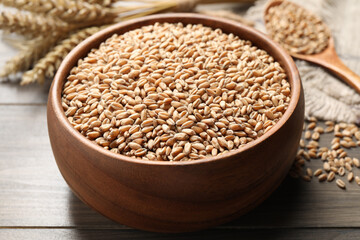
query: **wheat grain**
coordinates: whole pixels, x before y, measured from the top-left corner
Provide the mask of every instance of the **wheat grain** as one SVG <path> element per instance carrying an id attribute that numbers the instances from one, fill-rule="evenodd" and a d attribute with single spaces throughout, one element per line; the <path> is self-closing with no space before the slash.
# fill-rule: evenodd
<path id="1" fill-rule="evenodd" d="M 346 185 L 345 184 L 341 179 L 337 179 L 336 182 L 337 186 L 342 189 L 346 189 Z"/>
<path id="2" fill-rule="evenodd" d="M 299 146 L 302 148 L 306 147 L 305 146 L 305 142 L 302 138 L 299 142 Z"/>
<path id="3" fill-rule="evenodd" d="M 328 179 L 326 178 L 328 177 L 326 173 L 324 173 L 318 176 L 319 183 L 320 182 L 322 182 Z"/>
<path id="4" fill-rule="evenodd" d="M 318 175 L 322 174 L 322 169 L 318 169 L 314 172 L 314 176 L 320 176 Z"/>
<path id="5" fill-rule="evenodd" d="M 352 161 L 354 165 L 358 168 L 360 167 L 360 163 L 359 159 L 355 158 L 353 158 Z"/>
<path id="6" fill-rule="evenodd" d="M 334 172 L 330 172 L 327 177 L 327 181 L 330 182 L 332 182 L 335 178 L 335 173 Z"/>
<path id="7" fill-rule="evenodd" d="M 338 169 L 338 173 L 340 176 L 344 176 L 346 171 L 345 172 L 345 168 L 342 166 Z M 343 165 L 342 163 L 341 165 Z"/>
<path id="8" fill-rule="evenodd" d="M 355 181 L 360 187 L 360 177 L 359 176 L 355 176 Z"/>
<path id="9" fill-rule="evenodd" d="M 313 125 L 318 121 L 312 118 L 306 126 L 305 124 L 303 129 L 304 133 L 303 139 L 300 140 L 300 149 L 299 149 L 292 168 L 289 175 L 296 178 L 300 176 L 305 181 L 309 181 L 313 180 L 309 176 L 311 169 L 306 167 L 306 174 L 302 176 L 303 169 L 305 166 L 305 158 L 308 162 L 312 159 L 320 158 L 323 162 L 323 166 L 315 171 L 313 175 L 314 176 L 318 177 L 319 181 L 325 181 L 332 182 L 335 178 L 336 174 L 342 177 L 346 175 L 347 182 L 352 182 L 355 178 L 355 182 L 360 186 L 360 180 L 359 176 L 355 176 L 353 170 L 354 167 L 360 167 L 360 161 L 356 158 L 349 157 L 345 149 L 355 147 L 357 146 L 352 138 L 356 138 L 356 133 L 359 131 L 357 126 L 353 124 L 328 122 L 325 122 L 326 127 L 325 129 L 319 126 Z M 331 141 L 331 148 L 325 147 L 320 147 L 318 141 L 321 133 L 327 132 L 327 130 L 330 132 L 339 133 L 341 134 L 335 134 Z M 346 187 L 344 182 L 341 180 L 335 182 L 339 187 L 345 189 Z M 311 135 L 311 131 L 305 129 L 313 129 L 313 133 Z M 306 145 L 304 138 L 307 138 L 308 142 Z M 301 146 L 306 146 L 306 148 L 302 148 Z"/>
<path id="10" fill-rule="evenodd" d="M 330 36 L 330 32 L 326 26 L 321 20 L 321 19 L 299 6 L 293 3 L 284 0 L 281 4 L 271 7 L 265 17 L 266 27 L 273 39 L 282 45 L 285 49 L 291 53 L 309 54 L 313 54 L 321 52 L 327 47 Z"/>
<path id="11" fill-rule="evenodd" d="M 311 169 L 309 168 L 307 168 L 306 171 L 306 175 L 307 175 L 311 178 L 313 175 L 313 173 Z"/>
<path id="12" fill-rule="evenodd" d="M 285 71 L 264 51 L 259 49 L 231 34 L 223 34 L 220 29 L 213 30 L 202 25 L 162 24 L 158 23 L 130 31 L 120 36 L 115 35 L 93 50 L 72 69 L 63 90 L 62 102 L 65 113 L 74 128 L 99 145 L 114 152 L 128 156 L 152 160 L 182 161 L 199 159 L 228 152 L 260 137 L 276 123 L 286 110 L 290 100 L 290 85 L 286 80 Z M 271 73 L 271 77 L 260 79 L 263 72 Z M 252 80 L 250 74 L 255 74 L 258 81 Z"/>
<path id="13" fill-rule="evenodd" d="M 316 122 L 310 122 L 307 126 L 307 128 L 311 130 L 315 128 L 316 126 Z"/>
<path id="14" fill-rule="evenodd" d="M 314 131 L 319 133 L 320 134 L 324 133 L 324 128 L 319 126 L 317 127 L 316 128 L 315 126 Z"/>
<path id="15" fill-rule="evenodd" d="M 345 165 L 344 166 L 347 171 L 352 171 L 352 167 L 350 163 L 349 162 L 345 162 Z"/>
<path id="16" fill-rule="evenodd" d="M 304 181 L 310 182 L 311 181 L 311 177 L 308 175 L 303 175 L 302 178 Z"/>
<path id="17" fill-rule="evenodd" d="M 328 162 L 324 162 L 323 167 L 324 170 L 328 172 L 331 170 L 330 167 L 330 166 Z"/>
<path id="18" fill-rule="evenodd" d="M 319 140 L 320 136 L 319 132 L 316 132 L 316 131 L 312 134 L 311 138 L 316 141 Z"/>

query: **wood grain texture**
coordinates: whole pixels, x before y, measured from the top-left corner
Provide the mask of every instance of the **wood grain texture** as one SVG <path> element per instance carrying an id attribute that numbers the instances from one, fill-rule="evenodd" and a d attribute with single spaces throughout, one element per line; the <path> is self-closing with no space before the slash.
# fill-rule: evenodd
<path id="1" fill-rule="evenodd" d="M 13 240 L 17 239 L 26 240 L 40 239 L 53 240 L 110 240 L 126 239 L 139 240 L 145 239 L 158 240 L 204 240 L 231 240 L 236 239 L 259 240 L 271 239 L 282 240 L 312 240 L 316 239 L 339 240 L 358 240 L 360 235 L 360 229 L 335 229 L 271 229 L 253 230 L 249 229 L 245 230 L 239 229 L 229 231 L 228 229 L 214 229 L 206 231 L 201 231 L 196 233 L 174 234 L 161 234 L 151 233 L 134 230 L 114 230 L 92 229 L 38 229 L 34 230 L 30 229 L 0 229 L 0 239 Z"/>
<path id="2" fill-rule="evenodd" d="M 12 76 L 12 81 L 0 82 L 0 105 L 9 104 L 41 104 L 45 105 L 47 101 L 47 94 L 50 87 L 50 83 L 49 81 L 42 85 L 37 85 L 19 86 L 20 81 L 20 77 L 17 75 L 14 80 Z M 2 69 L 6 62 L 16 55 L 19 52 L 3 40 L 0 43 L 0 69 Z M 0 37 L 2 37 L 2 32 L 0 29 Z M 0 10 L 2 10 L 3 5 L 0 5 Z"/>
<path id="3" fill-rule="evenodd" d="M 355 183 L 347 184 L 347 191 L 339 190 L 334 183 L 319 183 L 315 181 L 308 183 L 301 180 L 288 178 L 272 196 L 252 212 L 230 223 L 203 232 L 175 235 L 154 234 L 134 230 L 111 221 L 90 209 L 73 195 L 59 173 L 50 148 L 46 127 L 46 89 L 37 86 L 19 87 L 15 84 L 0 84 L 0 239 L 76 239 L 223 239 L 287 239 L 291 240 L 310 239 L 359 239 L 360 215 L 360 188 Z M 359 39 L 360 31 L 354 31 L 360 19 L 359 11 L 360 5 L 358 0 L 340 1 L 338 32 L 346 39 Z M 360 75 L 360 56 L 356 55 L 359 44 L 339 39 L 336 44 L 340 57 L 351 69 Z M 0 45 L 0 63 L 10 56 L 7 46 Z M 321 161 L 315 160 L 310 162 L 309 166 L 315 168 L 321 165 Z M 320 139 L 324 145 L 331 139 L 331 135 L 325 135 Z M 359 148 L 350 151 L 352 156 L 360 157 L 360 152 Z M 358 168 L 354 171 L 359 175 Z"/>
<path id="4" fill-rule="evenodd" d="M 50 83 L 49 81 L 42 85 L 35 84 L 24 86 L 19 86 L 19 82 L 10 82 L 0 83 L 0 105 L 15 105 L 13 104 L 22 105 L 46 105 L 48 91 L 50 87 Z"/>
<path id="5" fill-rule="evenodd" d="M 358 75 L 343 63 L 336 52 L 332 36 L 329 40 L 329 44 L 327 48 L 323 52 L 316 54 L 311 55 L 295 54 L 291 54 L 295 57 L 299 59 L 308 61 L 309 62 L 314 63 L 323 67 L 327 69 L 337 76 L 346 83 L 359 93 L 360 93 L 360 76 Z"/>
<path id="6" fill-rule="evenodd" d="M 52 153 L 47 133 L 46 122 L 46 110 L 45 106 L 0 106 L 0 208 L 0 227 L 25 226 L 76 226 L 75 222 L 79 217 L 69 215 L 70 211 L 79 216 L 84 215 L 84 226 L 93 218 L 94 212 L 90 211 L 74 197 L 62 178 L 56 166 Z M 100 225 L 107 225 L 112 222 L 104 218 L 98 218 L 96 213 L 95 222 L 99 221 Z"/>
<path id="7" fill-rule="evenodd" d="M 73 195 L 60 175 L 51 152 L 46 127 L 46 110 L 44 106 L 0 106 L 0 124 L 1 128 L 0 133 L 0 227 L 52 227 L 109 228 L 125 228 L 109 220 L 90 209 Z M 347 191 L 340 190 L 334 183 L 305 182 L 301 180 L 288 178 L 273 195 L 255 210 L 240 218 L 218 228 L 259 228 L 338 227 L 360 227 L 360 187 L 353 183 L 347 185 Z M 321 136 L 321 144 L 327 144 L 332 138 L 331 134 Z M 307 164 L 314 169 L 321 165 L 321 160 L 313 160 Z M 360 150 L 358 148 L 348 152 L 353 156 L 360 157 Z M 354 170 L 359 176 L 359 169 Z"/>

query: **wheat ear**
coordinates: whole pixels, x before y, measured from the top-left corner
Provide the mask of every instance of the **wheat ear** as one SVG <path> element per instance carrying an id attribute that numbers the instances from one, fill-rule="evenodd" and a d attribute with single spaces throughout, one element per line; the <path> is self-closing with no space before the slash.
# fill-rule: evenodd
<path id="1" fill-rule="evenodd" d="M 43 33 L 50 34 L 48 33 L 61 32 L 68 31 L 71 27 L 67 24 L 61 21 L 57 20 L 53 18 L 42 16 L 35 16 L 34 14 L 19 12 L 12 13 L 8 12 L 0 12 L 0 29 L 13 33 L 17 33 L 23 35 L 31 37 L 36 37 Z"/>
<path id="2" fill-rule="evenodd" d="M 111 6 L 112 4 L 118 1 L 119 0 L 83 0 L 81 1 L 86 2 L 90 4 L 97 4 L 107 7 Z"/>
<path id="3" fill-rule="evenodd" d="M 9 77 L 12 74 L 22 71 L 22 67 L 23 68 L 27 67 L 27 69 L 30 67 L 31 63 L 31 58 L 30 49 L 23 49 L 14 57 L 7 61 L 5 65 L 1 70 L 0 75 L 0 79 L 4 79 Z"/>
<path id="4" fill-rule="evenodd" d="M 41 36 L 31 40 L 28 40 L 25 44 L 21 46 L 20 52 L 14 57 L 8 61 L 6 63 L 0 73 L 0 78 L 4 78 L 9 77 L 9 75 L 13 74 L 27 70 L 39 59 L 44 56 L 55 43 L 57 38 L 51 37 L 45 38 Z"/>
<path id="5" fill-rule="evenodd" d="M 0 0 L 0 2 L 7 6 L 15 7 L 19 9 L 26 10 L 32 12 L 47 14 L 54 16 L 64 21 L 71 23 L 80 23 L 85 21 L 92 22 L 107 19 L 115 18 L 117 15 L 111 8 L 107 8 L 98 4 L 91 4 L 83 1 L 61 0 Z"/>
<path id="6" fill-rule="evenodd" d="M 35 63 L 33 69 L 28 71 L 24 73 L 22 79 L 21 84 L 24 85 L 35 82 L 44 83 L 46 77 L 50 78 L 53 77 L 61 62 L 66 56 L 75 46 L 88 37 L 102 29 L 104 27 L 91 27 L 89 28 L 83 29 L 70 35 L 69 37 L 63 40 L 49 51 L 45 56 Z"/>
<path id="7" fill-rule="evenodd" d="M 134 9 L 128 8 L 129 11 L 134 10 L 143 10 L 141 11 L 135 11 L 134 13 L 130 13 L 120 17 L 119 18 L 120 21 L 123 21 L 136 18 L 145 16 L 161 12 L 166 12 L 170 11 L 177 12 L 190 12 L 194 10 L 197 4 L 197 0 L 176 0 L 172 1 L 156 1 L 154 2 L 146 1 L 147 4 L 138 7 L 138 9 Z M 116 11 L 121 11 L 120 9 Z"/>

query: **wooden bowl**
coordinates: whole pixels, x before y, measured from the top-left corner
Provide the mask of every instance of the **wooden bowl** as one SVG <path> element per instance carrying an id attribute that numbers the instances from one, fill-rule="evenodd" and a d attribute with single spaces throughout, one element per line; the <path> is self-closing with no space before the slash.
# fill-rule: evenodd
<path id="1" fill-rule="evenodd" d="M 196 14 L 174 13 L 149 16 L 120 23 L 105 29 L 90 37 L 74 48 L 61 64 L 50 89 L 47 112 L 48 128 L 52 149 L 58 166 L 64 178 L 73 191 L 82 201 L 109 218 L 126 225 L 140 229 L 159 232 L 182 232 L 199 230 L 227 222 L 249 211 L 265 200 L 279 185 L 287 174 L 295 157 L 301 135 L 304 115 L 304 100 L 301 82 L 297 69 L 291 57 L 278 45 L 263 34 L 251 28 L 229 20 Z M 232 33 L 243 39 L 249 40 L 255 45 L 265 50 L 279 62 L 286 71 L 291 87 L 291 99 L 290 104 L 284 115 L 271 130 L 256 140 L 238 149 L 222 155 L 193 161 L 181 162 L 167 162 L 140 160 L 113 153 L 91 142 L 74 129 L 65 116 L 61 103 L 61 94 L 63 85 L 72 67 L 77 64 L 78 59 L 85 57 L 92 48 L 96 48 L 104 41 L 115 33 L 119 34 L 156 22 L 181 22 L 185 24 L 201 24 L 214 28 L 220 28 L 226 33 Z"/>

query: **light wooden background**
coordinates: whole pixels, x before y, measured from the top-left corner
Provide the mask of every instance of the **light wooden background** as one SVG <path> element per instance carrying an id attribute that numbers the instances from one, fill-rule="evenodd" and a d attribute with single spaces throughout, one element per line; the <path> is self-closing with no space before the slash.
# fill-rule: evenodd
<path id="1" fill-rule="evenodd" d="M 320 183 L 315 180 L 310 183 L 288 178 L 275 193 L 258 208 L 246 215 L 233 222 L 204 231 L 193 233 L 170 235 L 143 232 L 112 222 L 88 207 L 74 196 L 62 178 L 55 163 L 51 150 L 47 132 L 46 115 L 46 104 L 49 85 L 20 87 L 15 83 L 1 83 L 0 88 L 0 239 L 155 239 L 288 239 L 360 239 L 360 187 L 355 183 L 347 184 L 347 191 L 338 189 L 335 183 Z M 346 34 L 351 34 L 360 30 L 358 22 L 354 22 L 352 16 L 359 13 L 353 10 L 356 6 L 349 6 L 348 0 L 339 11 L 346 19 Z M 0 41 L 0 66 L 14 53 L 8 46 Z M 356 63 L 357 68 L 353 70 L 360 74 L 360 56 L 356 56 L 340 54 L 343 59 Z M 322 135 L 321 144 L 328 145 L 332 135 Z M 308 165 L 314 168 L 321 165 L 321 160 L 312 160 Z M 350 151 L 351 156 L 360 157 L 360 148 Z M 356 1 L 358 10 L 360 8 L 360 1 Z M 360 42 L 359 38 L 354 38 L 353 42 Z M 341 11 L 352 9 L 351 13 Z M 360 171 L 354 170 L 359 175 Z"/>

